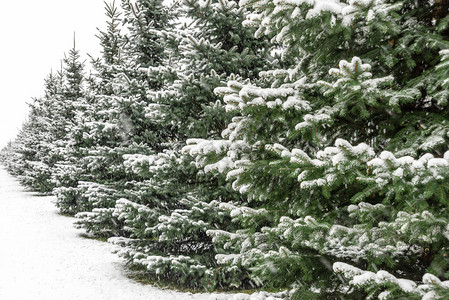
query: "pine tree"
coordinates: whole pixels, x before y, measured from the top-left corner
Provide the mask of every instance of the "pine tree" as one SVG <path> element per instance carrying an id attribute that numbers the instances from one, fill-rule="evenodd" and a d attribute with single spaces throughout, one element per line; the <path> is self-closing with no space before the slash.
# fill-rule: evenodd
<path id="1" fill-rule="evenodd" d="M 51 171 L 49 165 L 42 161 L 42 153 L 49 153 L 45 146 L 48 140 L 45 128 L 45 120 L 43 116 L 43 112 L 36 103 L 40 100 L 35 99 L 33 104 L 30 105 L 30 111 L 28 119 L 24 123 L 17 139 L 11 145 L 14 152 L 9 155 L 13 156 L 8 158 L 7 168 L 11 173 L 16 175 L 21 183 L 36 191 L 44 193 L 48 193 L 52 187 L 50 182 L 51 176 Z"/>
<path id="2" fill-rule="evenodd" d="M 158 36 L 157 32 L 166 29 L 171 17 L 167 10 L 167 7 L 163 5 L 163 1 L 153 0 L 138 0 L 134 1 L 128 0 L 122 0 L 122 7 L 124 11 L 124 22 L 129 30 L 129 42 L 126 48 L 132 55 L 134 63 L 144 68 L 158 65 L 163 59 L 164 49 L 162 39 Z"/>
<path id="3" fill-rule="evenodd" d="M 16 140 L 10 143 L 0 154 L 9 171 L 34 190 L 47 193 L 54 189 L 61 212 L 77 215 L 76 226 L 124 247 L 119 252 L 133 270 L 148 278 L 197 289 L 240 288 L 287 290 L 274 296 L 295 299 L 349 299 L 446 298 L 449 294 L 449 221 L 448 216 L 449 138 L 448 92 L 449 82 L 449 18 L 447 1 L 389 0 L 350 1 L 242 0 L 193 1 L 189 0 L 167 7 L 159 0 L 121 0 L 122 13 L 114 3 L 106 4 L 107 30 L 98 32 L 103 56 L 92 60 L 94 73 L 86 79 L 75 45 L 64 59 L 62 71 L 45 79 L 45 95 L 32 101 L 30 114 Z M 268 297 L 265 291 L 255 296 Z"/>
<path id="4" fill-rule="evenodd" d="M 53 151 L 57 157 L 55 162 L 52 167 L 52 181 L 54 185 L 53 193 L 57 196 L 56 206 L 65 214 L 70 214 L 73 207 L 76 207 L 79 196 L 75 191 L 75 187 L 79 176 L 82 171 L 77 164 L 80 156 L 80 149 L 72 141 L 71 136 L 76 132 L 80 122 L 83 122 L 81 117 L 86 110 L 86 103 L 89 98 L 86 92 L 85 85 L 84 62 L 81 62 L 80 52 L 76 47 L 76 40 L 74 35 L 73 47 L 64 58 L 61 65 L 62 83 L 61 81 L 62 89 L 55 97 L 56 100 L 53 108 L 55 114 L 52 120 L 52 136 L 53 140 L 52 145 Z"/>
<path id="5" fill-rule="evenodd" d="M 153 149 L 159 145 L 161 132 L 156 124 L 145 117 L 145 108 L 151 101 L 145 91 L 158 85 L 158 78 L 148 79 L 146 70 L 143 66 L 157 67 L 160 60 L 155 58 L 164 55 L 163 41 L 156 33 L 159 28 L 168 22 L 169 12 L 161 5 L 162 1 L 122 1 L 123 23 L 128 29 L 130 33 L 126 35 L 121 35 L 116 23 L 119 19 L 120 13 L 114 4 L 107 5 L 106 11 L 110 19 L 107 32 L 99 35 L 103 50 L 103 59 L 93 61 L 97 68 L 93 86 L 100 86 L 98 90 L 94 90 L 95 96 L 93 113 L 87 125 L 81 132 L 87 132 L 92 145 L 86 149 L 86 155 L 83 159 L 83 167 L 89 176 L 78 185 L 82 204 L 75 212 L 79 212 L 77 226 L 91 233 L 106 237 L 123 234 L 123 224 L 112 215 L 116 202 L 129 192 L 124 190 L 129 188 L 137 178 L 125 170 L 124 155 L 153 153 Z M 157 45 L 157 49 L 150 47 L 144 51 L 145 45 L 141 41 L 146 41 L 150 45 Z M 111 41 L 115 41 L 120 47 L 111 46 Z M 109 51 L 116 48 L 115 52 Z"/>
<path id="6" fill-rule="evenodd" d="M 124 42 L 124 38 L 122 33 L 121 18 L 122 13 L 119 10 L 114 1 L 111 3 L 105 3 L 105 14 L 108 19 L 106 31 L 98 30 L 99 32 L 96 36 L 102 49 L 100 58 L 95 58 L 91 57 L 91 63 L 95 73 L 87 79 L 95 94 L 102 95 L 110 95 L 114 94 L 112 81 L 118 73 L 119 67 L 121 65 L 122 57 L 122 46 Z"/>
<path id="7" fill-rule="evenodd" d="M 217 249 L 205 232 L 225 223 L 231 226 L 230 218 L 217 211 L 221 201 L 226 202 L 238 196 L 225 182 L 221 174 L 206 174 L 196 167 L 191 157 L 184 155 L 181 149 L 188 137 L 218 137 L 222 128 L 230 118 L 213 93 L 214 88 L 221 85 L 229 77 L 235 78 L 240 74 L 254 79 L 263 66 L 258 55 L 268 56 L 268 42 L 253 39 L 253 29 L 242 28 L 243 12 L 233 1 L 210 1 L 202 3 L 195 1 L 185 1 L 181 10 L 194 26 L 185 28 L 179 27 L 171 31 L 165 30 L 160 33 L 171 46 L 163 66 L 147 68 L 149 76 L 166 79 L 161 89 L 148 91 L 153 100 L 146 110 L 146 117 L 159 126 L 166 135 L 153 155 L 127 155 L 125 163 L 130 170 L 146 180 L 136 182 L 135 191 L 127 190 L 128 196 L 118 201 L 114 213 L 125 225 L 129 236 L 112 238 L 112 242 L 123 245 L 126 249 L 121 252 L 130 264 L 141 268 L 148 277 L 156 277 L 162 281 L 173 282 L 196 289 L 213 289 L 217 287 L 240 287 L 246 285 L 246 270 L 242 269 L 217 267 L 215 256 Z M 222 28 L 232 28 L 233 32 Z"/>
<path id="8" fill-rule="evenodd" d="M 51 192 L 54 186 L 52 179 L 52 169 L 55 163 L 58 159 L 58 155 L 54 152 L 55 134 L 60 128 L 54 128 L 55 116 L 54 111 L 59 95 L 62 91 L 62 85 L 63 73 L 53 74 L 53 71 L 45 80 L 45 96 L 33 99 L 33 103 L 29 104 L 30 112 L 27 121 L 23 124 L 22 129 L 14 142 L 10 144 L 11 148 L 7 150 L 12 156 L 7 161 L 8 170 L 13 174 L 17 175 L 21 183 L 36 191 L 47 194 Z"/>
<path id="9" fill-rule="evenodd" d="M 294 288 L 293 299 L 341 297 L 355 299 L 377 296 L 382 299 L 401 297 L 417 297 L 447 294 L 447 268 L 445 260 L 447 248 L 446 183 L 448 174 L 447 75 L 445 68 L 449 43 L 447 31 L 447 12 L 442 14 L 440 3 L 405 1 L 352 1 L 348 2 L 243 0 L 239 4 L 252 10 L 244 23 L 248 26 L 257 26 L 257 36 L 265 35 L 278 44 L 282 68 L 260 73 L 267 81 L 257 84 L 241 80 L 228 81 L 227 86 L 214 91 L 223 98 L 228 110 L 238 113 L 223 132 L 224 139 L 190 139 L 184 150 L 190 152 L 207 171 L 217 170 L 225 173 L 235 189 L 248 196 L 249 202 L 228 203 L 219 206 L 241 225 L 238 230 L 211 230 L 207 233 L 228 252 L 217 256 L 218 261 L 225 266 L 246 267 L 250 269 L 252 282 L 264 288 Z"/>
<path id="10" fill-rule="evenodd" d="M 63 95 L 65 99 L 69 102 L 69 100 L 74 101 L 83 96 L 83 90 L 82 83 L 84 78 L 83 73 L 83 69 L 84 67 L 82 62 L 80 62 L 80 55 L 79 50 L 76 49 L 76 39 L 74 34 L 74 41 L 73 48 L 69 52 L 64 58 L 63 61 L 65 80 L 66 81 L 63 90 Z M 70 109 L 70 105 L 67 105 L 66 109 L 69 110 Z M 67 114 L 69 115 L 69 111 Z"/>
<path id="11" fill-rule="evenodd" d="M 118 177 L 114 177 L 108 170 L 120 165 L 121 159 L 117 164 L 115 156 L 109 159 L 107 153 L 122 142 L 121 136 L 119 132 L 119 123 L 120 115 L 114 95 L 114 82 L 121 69 L 121 50 L 122 39 L 120 25 L 120 13 L 114 2 L 110 4 L 105 3 L 105 10 L 108 18 L 106 31 L 99 31 L 98 37 L 102 49 L 101 58 L 91 58 L 93 73 L 86 78 L 85 96 L 78 99 L 74 108 L 74 125 L 68 135 L 68 144 L 71 149 L 72 162 L 61 167 L 59 174 L 55 179 L 59 186 L 55 191 L 58 199 L 57 204 L 61 212 L 74 215 L 78 212 L 91 210 L 98 198 L 88 197 L 93 194 L 88 192 L 99 188 L 115 192 L 115 190 L 106 188 L 103 183 L 112 179 L 119 180 L 123 173 L 119 173 Z M 98 195 L 98 190 L 95 195 L 99 197 L 104 194 Z"/>

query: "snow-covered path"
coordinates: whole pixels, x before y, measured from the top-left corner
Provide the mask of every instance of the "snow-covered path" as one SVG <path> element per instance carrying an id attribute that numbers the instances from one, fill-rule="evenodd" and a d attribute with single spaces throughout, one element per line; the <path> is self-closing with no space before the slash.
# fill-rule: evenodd
<path id="1" fill-rule="evenodd" d="M 70 300 L 74 299 L 93 300 L 119 300 L 137 300 L 141 299 L 152 300 L 186 300 L 190 299 L 203 300 L 209 299 L 209 294 L 188 294 L 161 290 L 154 287 L 141 285 L 126 278 L 123 269 L 123 262 L 114 254 L 110 252 L 113 246 L 107 243 L 82 238 L 79 231 L 72 226 L 73 219 L 58 215 L 56 209 L 52 203 L 54 197 L 39 197 L 25 191 L 4 169 L 0 167 L 0 300 L 7 300 Z"/>

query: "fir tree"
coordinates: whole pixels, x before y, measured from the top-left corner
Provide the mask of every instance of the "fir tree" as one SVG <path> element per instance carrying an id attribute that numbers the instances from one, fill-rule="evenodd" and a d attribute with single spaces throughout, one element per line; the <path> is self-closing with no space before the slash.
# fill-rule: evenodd
<path id="1" fill-rule="evenodd" d="M 211 1 L 199 3 L 195 1 L 185 1 L 182 10 L 195 26 L 160 32 L 174 47 L 168 52 L 164 67 L 147 68 L 149 76 L 165 78 L 163 89 L 148 91 L 154 102 L 146 108 L 146 117 L 160 126 L 167 135 L 159 145 L 159 151 L 152 155 L 127 155 L 125 163 L 131 171 L 142 177 L 144 181 L 136 182 L 135 191 L 127 190 L 128 196 L 118 201 L 114 213 L 126 226 L 130 239 L 119 237 L 110 240 L 126 247 L 121 253 L 131 264 L 142 267 L 148 277 L 156 276 L 163 281 L 177 280 L 178 284 L 199 289 L 212 289 L 216 287 L 239 287 L 247 284 L 246 269 L 217 267 L 215 256 L 217 249 L 205 232 L 224 223 L 231 227 L 230 218 L 217 211 L 221 201 L 226 202 L 238 196 L 226 183 L 220 174 L 205 174 L 194 165 L 192 159 L 182 153 L 181 149 L 187 138 L 192 136 L 217 137 L 230 116 L 225 113 L 223 105 L 216 101 L 213 89 L 222 84 L 227 77 L 237 77 L 239 73 L 255 79 L 263 65 L 256 54 L 268 56 L 268 42 L 253 39 L 253 30 L 240 27 L 244 12 L 232 1 Z M 233 27 L 234 33 L 220 29 Z"/>
<path id="2" fill-rule="evenodd" d="M 105 3 L 105 10 L 108 17 L 106 32 L 100 30 L 98 36 L 103 55 L 99 58 L 91 58 L 91 63 L 93 67 L 93 72 L 86 80 L 85 97 L 78 98 L 74 112 L 74 125 L 68 136 L 68 143 L 72 151 L 72 162 L 62 166 L 57 180 L 59 187 L 54 191 L 58 198 L 57 205 L 62 213 L 71 214 L 92 209 L 95 201 L 85 195 L 93 195 L 87 191 L 103 186 L 104 181 L 119 180 L 124 174 L 119 172 L 118 177 L 112 175 L 108 168 L 112 169 L 121 163 L 121 159 L 117 164 L 115 156 L 108 159 L 107 153 L 122 142 L 121 136 L 119 132 L 119 124 L 120 114 L 114 96 L 114 82 L 121 69 L 120 48 L 123 42 L 123 38 L 120 32 L 120 13 L 114 2 L 111 4 Z"/>
<path id="3" fill-rule="evenodd" d="M 32 189 L 46 193 L 54 189 L 61 212 L 77 215 L 76 226 L 124 247 L 119 252 L 133 269 L 147 277 L 196 289 L 237 288 L 281 289 L 289 292 L 275 295 L 293 299 L 444 298 L 449 294 L 448 231 L 449 124 L 448 113 L 449 18 L 447 1 L 372 1 L 282 0 L 200 1 L 187 0 L 169 7 L 156 0 L 121 0 L 121 13 L 115 3 L 106 4 L 107 28 L 98 35 L 103 50 L 100 58 L 91 60 L 95 72 L 86 79 L 75 45 L 64 59 L 62 71 L 45 79 L 45 95 L 32 101 L 30 114 L 16 140 L 8 144 L 0 156 L 11 172 Z"/>
<path id="4" fill-rule="evenodd" d="M 79 184 L 80 203 L 85 203 L 76 210 L 80 219 L 77 226 L 85 228 L 90 232 L 103 236 L 119 235 L 123 233 L 123 223 L 117 220 L 112 214 L 116 201 L 129 192 L 123 191 L 128 188 L 136 177 L 126 172 L 123 156 L 138 153 L 148 154 L 153 152 L 154 148 L 159 147 L 161 133 L 158 126 L 145 117 L 145 107 L 151 103 L 146 93 L 149 88 L 156 86 L 157 79 L 149 80 L 146 75 L 147 71 L 141 65 L 148 65 L 157 66 L 159 60 L 139 52 L 143 46 L 141 40 L 155 39 L 154 44 L 159 47 L 163 44 L 160 37 L 155 33 L 161 24 L 165 24 L 169 18 L 169 12 L 161 5 L 162 1 L 139 1 L 135 2 L 123 1 L 122 6 L 124 16 L 123 23 L 128 29 L 130 33 L 122 36 L 114 23 L 119 18 L 120 14 L 114 4 L 106 6 L 106 11 L 110 18 L 107 34 L 99 35 L 103 48 L 103 60 L 95 60 L 97 71 L 92 85 L 101 87 L 96 93 L 90 120 L 81 131 L 89 134 L 79 135 L 78 141 L 82 141 L 85 137 L 89 136 L 91 146 L 85 149 L 86 155 L 83 159 L 83 168 L 90 175 Z M 112 52 L 108 50 L 112 48 L 109 41 L 118 41 L 120 48 L 114 53 L 114 57 L 110 57 Z M 151 55 L 157 55 L 157 51 Z"/>
<path id="5" fill-rule="evenodd" d="M 273 41 L 280 43 L 281 62 L 286 68 L 260 73 L 267 81 L 258 85 L 240 80 L 228 81 L 227 87 L 215 89 L 217 94 L 223 96 L 227 109 L 239 113 L 223 132 L 224 140 L 191 139 L 186 148 L 207 171 L 217 170 L 225 173 L 235 189 L 248 196 L 251 201 L 220 205 L 241 227 L 238 231 L 208 230 L 216 243 L 234 250 L 216 257 L 225 266 L 247 266 L 252 270 L 251 279 L 261 287 L 295 287 L 293 298 L 343 297 L 357 299 L 377 296 L 381 298 L 410 297 L 444 293 L 447 265 L 444 261 L 447 246 L 446 189 L 448 158 L 446 73 L 444 69 L 448 44 L 446 16 L 440 16 L 439 3 L 371 1 L 332 2 L 322 1 L 240 1 L 240 5 L 255 10 L 247 16 L 246 25 L 257 27 L 257 35 L 267 34 Z M 425 284 L 417 287 L 423 275 Z M 213 160 L 221 153 L 221 160 Z"/>
<path id="6" fill-rule="evenodd" d="M 45 96 L 33 99 L 33 103 L 29 105 L 30 109 L 29 116 L 18 136 L 15 142 L 11 144 L 15 153 L 14 159 L 9 160 L 7 165 L 10 173 L 17 174 L 21 183 L 36 191 L 44 193 L 50 193 L 54 186 L 52 179 L 52 168 L 59 158 L 54 149 L 57 133 L 62 128 L 53 127 L 56 121 L 55 108 L 63 88 L 62 82 L 64 75 L 61 73 L 53 74 L 53 71 L 45 80 Z"/>

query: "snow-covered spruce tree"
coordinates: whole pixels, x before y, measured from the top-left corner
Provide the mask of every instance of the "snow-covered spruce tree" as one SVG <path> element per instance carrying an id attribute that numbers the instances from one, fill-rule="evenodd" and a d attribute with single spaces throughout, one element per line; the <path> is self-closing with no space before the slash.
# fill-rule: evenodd
<path id="1" fill-rule="evenodd" d="M 228 77 L 236 78 L 240 75 L 246 78 L 256 78 L 266 62 L 259 58 L 267 56 L 269 42 L 253 38 L 254 30 L 241 27 L 245 12 L 233 1 L 184 1 L 181 9 L 190 26 L 159 32 L 172 47 L 162 67 L 148 67 L 148 76 L 167 78 L 161 89 L 147 91 L 154 103 L 148 105 L 146 117 L 161 126 L 167 134 L 154 155 L 128 155 L 125 162 L 130 171 L 144 177 L 144 181 L 136 182 L 136 192 L 129 191 L 129 196 L 117 202 L 115 214 L 124 223 L 130 238 L 112 238 L 113 242 L 125 246 L 121 253 L 131 264 L 144 270 L 145 276 L 197 289 L 213 289 L 219 287 L 242 287 L 248 284 L 246 269 L 228 268 L 218 267 L 215 258 L 217 251 L 206 231 L 224 223 L 232 227 L 230 220 L 217 210 L 220 201 L 227 202 L 239 197 L 226 183 L 223 174 L 205 174 L 192 164 L 192 158 L 183 154 L 181 149 L 188 137 L 208 137 L 217 138 L 224 126 L 231 119 L 213 93 L 214 88 L 223 84 Z"/>
<path id="2" fill-rule="evenodd" d="M 107 33 L 99 35 L 103 50 L 103 59 L 95 62 L 97 70 L 94 86 L 100 87 L 95 98 L 95 113 L 87 124 L 89 137 L 92 141 L 92 145 L 83 161 L 90 177 L 86 182 L 80 182 L 81 202 L 90 203 L 79 210 L 77 226 L 92 234 L 105 237 L 125 235 L 122 222 L 112 215 L 117 200 L 124 197 L 131 198 L 143 193 L 137 183 L 141 181 L 141 177 L 125 170 L 124 155 L 153 153 L 159 147 L 165 133 L 162 127 L 145 117 L 145 109 L 152 101 L 147 94 L 148 89 L 157 89 L 165 79 L 147 76 L 147 68 L 157 68 L 163 59 L 166 49 L 165 42 L 158 32 L 163 29 L 167 29 L 171 14 L 161 1 L 122 1 L 123 25 L 128 30 L 129 34 L 121 34 L 113 20 L 118 20 L 120 14 L 114 5 L 106 7 L 110 18 Z M 118 41 L 119 47 L 112 45 L 110 41 Z"/>
<path id="3" fill-rule="evenodd" d="M 142 130 L 149 133 L 148 126 L 144 119 L 144 111 L 147 101 L 143 93 L 147 84 L 136 58 L 137 54 L 134 44 L 134 38 L 121 34 L 121 14 L 114 2 L 105 6 L 108 19 L 107 30 L 98 35 L 102 48 L 102 57 L 92 60 L 94 71 L 87 80 L 88 86 L 86 98 L 82 98 L 77 111 L 76 126 L 70 135 L 70 145 L 78 150 L 76 164 L 69 168 L 64 166 L 70 177 L 74 179 L 69 186 L 65 185 L 57 190 L 58 204 L 63 212 L 73 214 L 81 212 L 78 216 L 82 220 L 75 225 L 97 235 L 105 237 L 113 235 L 119 235 L 123 226 L 112 214 L 115 203 L 123 194 L 124 185 L 133 178 L 127 175 L 123 162 L 123 154 L 146 153 L 152 149 L 143 143 Z M 142 11 L 136 8 L 139 4 L 124 1 L 123 10 L 132 9 Z M 127 18 L 124 25 L 138 24 Z M 148 24 L 138 23 L 143 28 Z"/>
<path id="4" fill-rule="evenodd" d="M 45 95 L 39 98 L 33 99 L 33 103 L 29 104 L 30 110 L 28 118 L 15 140 L 10 145 L 8 151 L 10 155 L 6 158 L 5 164 L 10 172 L 18 177 L 21 183 L 38 192 L 47 193 L 51 192 L 54 186 L 51 180 L 52 168 L 58 158 L 54 151 L 53 143 L 55 142 L 54 133 L 57 129 L 53 129 L 54 115 L 55 105 L 62 90 L 62 80 L 64 75 L 60 73 L 55 74 L 51 73 L 45 80 Z"/>
<path id="5" fill-rule="evenodd" d="M 47 192 L 52 189 L 48 187 L 51 174 L 48 166 L 40 160 L 41 151 L 45 151 L 44 147 L 45 136 L 44 125 L 42 116 L 42 112 L 36 105 L 30 105 L 30 112 L 19 133 L 15 140 L 9 144 L 9 149 L 4 149 L 7 153 L 4 162 L 9 172 L 17 177 L 21 183 L 39 192 Z"/>
<path id="6" fill-rule="evenodd" d="M 171 16 L 166 6 L 163 5 L 163 1 L 151 0 L 122 0 L 122 7 L 124 11 L 124 22 L 129 30 L 129 42 L 127 50 L 134 54 L 134 58 L 135 64 L 143 67 L 154 66 L 158 65 L 163 60 L 164 47 L 164 43 L 161 43 L 161 38 L 157 36 L 157 31 L 167 29 Z"/>
<path id="7" fill-rule="evenodd" d="M 52 152 L 52 138 L 48 131 L 48 114 L 45 113 L 45 107 L 38 107 L 43 103 L 42 99 L 35 99 L 33 104 L 30 107 L 30 114 L 28 119 L 23 126 L 16 145 L 22 145 L 14 150 L 20 155 L 19 161 L 13 163 L 13 168 L 18 168 L 19 172 L 12 172 L 18 174 L 18 178 L 21 183 L 35 191 L 43 193 L 50 193 L 54 185 L 51 183 L 51 168 L 54 162 L 55 155 Z"/>
<path id="8" fill-rule="evenodd" d="M 61 71 L 54 76 L 52 72 L 45 81 L 45 96 L 35 99 L 31 106 L 30 118 L 25 126 L 18 139 L 21 140 L 22 147 L 17 149 L 22 155 L 21 159 L 26 167 L 22 171 L 19 177 L 22 183 L 36 191 L 44 193 L 50 193 L 56 184 L 52 179 L 55 168 L 57 163 L 64 159 L 65 152 L 64 143 L 67 139 L 66 135 L 69 130 L 72 123 L 73 110 L 72 101 L 81 94 L 80 83 L 82 79 L 82 65 L 79 61 L 79 54 L 74 47 L 70 52 L 69 56 L 64 58 Z"/>
<path id="9" fill-rule="evenodd" d="M 73 150 L 71 154 L 73 159 L 71 163 L 60 165 L 61 170 L 55 178 L 59 186 L 55 191 L 58 199 L 57 204 L 61 212 L 68 214 L 74 214 L 80 211 L 91 210 L 95 202 L 101 201 L 95 205 L 102 206 L 104 201 L 110 201 L 105 199 L 99 200 L 98 197 L 106 197 L 104 192 L 108 191 L 107 195 L 112 195 L 116 191 L 111 187 L 106 187 L 103 183 L 118 180 L 123 177 L 124 173 L 118 171 L 113 174 L 112 169 L 116 169 L 123 162 L 120 158 L 118 162 L 115 154 L 108 155 L 114 148 L 122 143 L 122 139 L 119 133 L 120 113 L 114 97 L 114 79 L 120 71 L 120 48 L 123 42 L 120 25 L 120 13 L 114 2 L 110 4 L 105 3 L 105 13 L 108 18 L 106 31 L 100 31 L 97 36 L 102 47 L 102 54 L 100 58 L 91 58 L 92 72 L 86 79 L 85 96 L 78 99 L 75 106 L 74 126 L 68 135 L 68 145 Z"/>
<path id="10" fill-rule="evenodd" d="M 9 173 L 15 176 L 19 175 L 17 174 L 17 168 L 12 169 L 11 166 L 15 164 L 19 161 L 20 157 L 20 156 L 15 149 L 17 149 L 18 145 L 17 136 L 14 140 L 10 140 L 2 150 L 1 148 L 0 155 L 0 161 Z M 23 124 L 22 127 L 23 129 Z"/>
<path id="11" fill-rule="evenodd" d="M 73 143 L 72 136 L 78 132 L 79 125 L 82 121 L 81 116 L 87 112 L 90 97 L 87 94 L 86 89 L 84 69 L 84 63 L 81 61 L 80 52 L 76 49 L 75 38 L 73 47 L 65 57 L 62 62 L 62 66 L 64 77 L 62 90 L 58 97 L 59 100 L 54 107 L 56 114 L 52 122 L 55 131 L 52 134 L 54 140 L 53 143 L 54 152 L 58 158 L 52 169 L 52 181 L 55 186 L 53 192 L 57 197 L 56 205 L 62 213 L 70 214 L 72 210 L 68 209 L 77 205 L 78 195 L 72 190 L 76 184 L 77 178 L 82 171 L 78 164 L 80 156 L 82 156 L 82 149 Z"/>
<path id="12" fill-rule="evenodd" d="M 224 140 L 192 139 L 184 149 L 197 157 L 198 164 L 205 166 L 205 171 L 217 170 L 225 173 L 235 189 L 248 196 L 249 202 L 224 203 L 219 206 L 241 225 L 236 232 L 222 228 L 207 231 L 214 241 L 228 251 L 217 255 L 217 260 L 225 266 L 251 268 L 251 279 L 261 287 L 294 288 L 293 299 L 332 298 L 427 298 L 447 295 L 449 286 L 447 253 L 449 244 L 448 193 L 449 160 L 448 143 L 448 59 L 449 39 L 447 1 L 339 1 L 241 0 L 240 6 L 253 9 L 245 21 L 246 26 L 256 26 L 258 36 L 267 35 L 280 44 L 279 52 L 287 68 L 260 73 L 266 80 L 262 85 L 240 80 L 228 81 L 227 87 L 215 89 L 216 93 L 222 96 L 228 110 L 239 113 L 222 133 Z"/>

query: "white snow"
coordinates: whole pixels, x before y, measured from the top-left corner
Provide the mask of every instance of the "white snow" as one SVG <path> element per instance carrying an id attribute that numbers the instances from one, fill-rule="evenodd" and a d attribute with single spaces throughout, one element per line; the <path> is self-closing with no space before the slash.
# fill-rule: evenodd
<path id="1" fill-rule="evenodd" d="M 428 164 L 428 168 L 437 167 L 445 167 L 449 166 L 449 162 L 446 159 L 442 158 L 431 158 L 433 159 L 429 159 Z"/>
<path id="2" fill-rule="evenodd" d="M 183 293 L 159 289 L 154 287 L 137 283 L 127 278 L 125 274 L 123 261 L 111 252 L 113 245 L 99 241 L 86 239 L 80 236 L 82 232 L 74 228 L 72 224 L 74 219 L 59 215 L 52 202 L 56 198 L 36 196 L 24 190 L 15 179 L 8 175 L 4 169 L 0 168 L 0 300 L 23 300 L 27 299 L 40 300 L 71 300 L 75 299 L 90 300 L 138 299 L 165 300 L 186 300 L 190 299 L 203 300 L 210 299 L 212 295 Z"/>
<path id="3" fill-rule="evenodd" d="M 399 168 L 397 169 L 393 172 L 393 176 L 399 177 L 402 178 L 404 174 L 404 170 L 403 168 Z"/>
<path id="4" fill-rule="evenodd" d="M 352 283 L 355 285 L 364 285 L 368 283 L 370 281 L 375 281 L 376 279 L 376 274 L 372 272 L 368 271 L 365 271 L 365 272 L 359 275 L 354 276 Z"/>
<path id="5" fill-rule="evenodd" d="M 337 273 L 343 273 L 345 277 L 351 277 L 363 274 L 363 271 L 360 269 L 351 265 L 341 262 L 335 262 L 333 265 L 333 271 Z"/>

